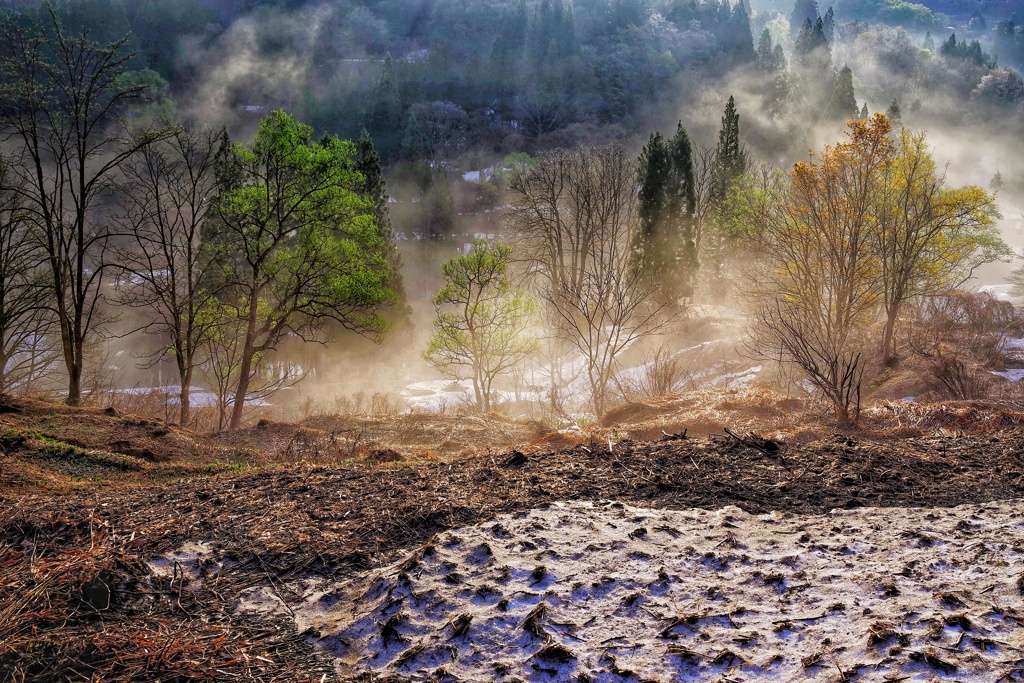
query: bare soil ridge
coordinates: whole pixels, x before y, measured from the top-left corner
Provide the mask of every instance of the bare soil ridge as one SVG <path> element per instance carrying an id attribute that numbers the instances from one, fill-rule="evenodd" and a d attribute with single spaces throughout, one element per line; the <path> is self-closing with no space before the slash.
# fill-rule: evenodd
<path id="1" fill-rule="evenodd" d="M 21 446 L 6 448 L 0 467 L 0 667 L 18 680 L 41 681 L 97 677 L 107 680 L 307 680 L 335 674 L 288 620 L 254 619 L 234 610 L 240 594 L 260 586 L 295 601 L 288 583 L 311 576 L 336 581 L 395 560 L 443 530 L 483 523 L 497 515 L 538 508 L 559 501 L 615 500 L 652 509 L 718 509 L 731 504 L 755 514 L 776 510 L 803 514 L 858 507 L 944 507 L 1024 496 L 1024 436 L 1019 413 L 1004 406 L 944 407 L 946 419 L 923 416 L 913 428 L 933 435 L 902 439 L 836 434 L 805 443 L 782 443 L 745 435 L 692 440 L 675 433 L 653 442 L 610 442 L 602 437 L 564 450 L 468 454 L 453 461 L 379 465 L 356 461 L 343 465 L 283 464 L 273 455 L 273 466 L 203 470 L 211 457 L 220 461 L 241 450 L 185 433 L 196 444 L 187 457 L 192 473 L 158 485 L 115 486 L 83 483 L 54 492 L 8 476 L 24 476 Z M 200 540 L 211 550 L 204 564 L 218 568 L 213 578 L 192 588 L 178 575 L 155 576 L 147 562 Z M 107 439 L 134 417 L 48 408 L 67 417 L 49 432 L 67 435 L 84 421 L 109 422 Z M 10 429 L 26 429 L 35 423 L 24 416 L 41 407 L 22 403 L 0 416 Z M 132 430 L 174 429 L 161 425 L 135 425 Z M 181 460 L 154 465 L 178 466 Z"/>

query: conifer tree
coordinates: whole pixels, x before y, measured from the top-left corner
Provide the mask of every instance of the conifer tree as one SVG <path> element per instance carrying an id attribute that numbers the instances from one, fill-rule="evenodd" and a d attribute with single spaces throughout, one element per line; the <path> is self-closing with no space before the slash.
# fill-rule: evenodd
<path id="1" fill-rule="evenodd" d="M 387 287 L 395 294 L 395 306 L 384 313 L 393 327 L 407 327 L 411 313 L 407 303 L 407 296 L 401 271 L 402 263 L 398 250 L 388 208 L 388 197 L 381 159 L 375 148 L 371 137 L 365 128 L 356 142 L 354 160 L 354 168 L 362 177 L 359 187 L 359 194 L 370 203 L 369 213 L 374 216 L 383 247 L 383 254 L 388 264 L 388 274 Z"/>
<path id="2" fill-rule="evenodd" d="M 852 71 L 848 66 L 844 66 L 838 73 L 832 95 L 826 111 L 826 118 L 830 120 L 844 122 L 852 118 L 858 118 L 859 112 L 856 102 L 853 84 L 853 76 Z"/>
<path id="3" fill-rule="evenodd" d="M 1004 182 L 1002 177 L 1001 172 L 997 171 L 989 183 L 989 187 L 992 192 L 997 192 L 1001 190 L 1004 186 Z"/>
<path id="4" fill-rule="evenodd" d="M 637 211 L 639 226 L 640 251 L 648 252 L 652 249 L 648 246 L 657 242 L 657 234 L 663 221 L 665 210 L 665 184 L 671 170 L 671 161 L 666 140 L 660 131 L 651 134 L 648 143 L 642 148 L 638 163 L 638 181 L 639 185 Z"/>
<path id="5" fill-rule="evenodd" d="M 869 117 L 869 110 L 866 100 L 860 112 L 860 119 L 864 120 Z"/>
<path id="6" fill-rule="evenodd" d="M 948 40 L 944 42 L 940 49 L 940 55 L 947 57 L 955 56 L 957 53 L 958 47 L 955 33 L 950 35 Z"/>
<path id="7" fill-rule="evenodd" d="M 835 34 L 835 24 L 834 11 L 832 7 L 829 7 L 823 19 L 823 31 L 825 36 L 830 43 L 834 42 Z"/>
<path id="8" fill-rule="evenodd" d="M 501 89 L 511 92 L 517 88 L 520 76 L 520 69 L 525 52 L 527 29 L 528 24 L 525 0 L 520 0 L 515 7 L 514 12 L 503 21 L 503 29 L 498 35 L 493 44 L 490 61 L 491 73 Z"/>
<path id="9" fill-rule="evenodd" d="M 541 0 L 537 16 L 531 33 L 530 58 L 534 70 L 542 70 L 549 61 L 549 52 L 554 35 L 556 19 L 550 0 Z"/>
<path id="10" fill-rule="evenodd" d="M 392 55 L 388 52 L 384 58 L 381 76 L 374 90 L 373 108 L 371 114 L 369 128 L 385 156 L 390 157 L 399 151 L 401 140 L 402 106 Z"/>
<path id="11" fill-rule="evenodd" d="M 785 72 L 787 69 L 787 62 L 783 48 L 781 43 L 775 45 L 773 52 L 773 67 L 775 72 Z"/>
<path id="12" fill-rule="evenodd" d="M 726 33 L 731 39 L 730 51 L 736 63 L 744 63 L 756 60 L 756 58 L 749 16 L 742 3 L 738 3 L 733 10 L 730 17 L 728 29 Z"/>
<path id="13" fill-rule="evenodd" d="M 673 164 L 674 176 L 673 200 L 672 209 L 677 217 L 677 228 L 679 240 L 679 246 L 677 254 L 677 265 L 676 290 L 685 296 L 692 294 L 692 281 L 699 265 L 696 242 L 694 214 L 696 207 L 696 194 L 692 144 L 687 132 L 679 120 L 676 133 L 671 142 L 670 152 Z"/>
<path id="14" fill-rule="evenodd" d="M 820 18 L 813 24 L 808 19 L 804 24 L 794 46 L 798 64 L 803 68 L 813 72 L 822 73 L 832 69 L 830 44 L 825 35 L 823 22 Z"/>
<path id="15" fill-rule="evenodd" d="M 773 49 L 770 32 L 766 26 L 763 30 L 760 36 L 756 52 L 757 56 L 757 65 L 761 70 L 770 72 L 775 70 L 775 65 Z"/>
<path id="16" fill-rule="evenodd" d="M 675 136 L 670 140 L 665 139 L 660 132 L 653 133 L 640 155 L 637 167 L 639 188 L 637 213 L 640 223 L 635 251 L 639 267 L 661 286 L 662 293 L 671 302 L 692 292 L 692 279 L 698 264 L 693 219 L 696 202 L 691 141 L 680 120 Z"/>
<path id="17" fill-rule="evenodd" d="M 739 115 L 736 109 L 734 97 L 730 95 L 722 119 L 722 127 L 719 134 L 719 141 L 716 148 L 714 179 L 712 193 L 713 200 L 719 204 L 724 200 L 728 186 L 736 178 L 746 172 L 747 162 L 747 155 L 741 146 L 739 136 Z"/>
<path id="18" fill-rule="evenodd" d="M 796 0 L 793 12 L 790 19 L 791 29 L 795 35 L 802 28 L 807 21 L 812 27 L 820 17 L 817 0 Z"/>
<path id="19" fill-rule="evenodd" d="M 894 128 L 898 127 L 902 125 L 902 116 L 900 107 L 896 98 L 894 98 L 891 103 L 886 113 Z"/>

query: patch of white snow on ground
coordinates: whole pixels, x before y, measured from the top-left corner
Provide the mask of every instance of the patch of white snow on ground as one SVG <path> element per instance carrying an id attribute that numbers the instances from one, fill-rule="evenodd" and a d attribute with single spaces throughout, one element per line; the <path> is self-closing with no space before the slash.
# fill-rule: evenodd
<path id="1" fill-rule="evenodd" d="M 1024 379 L 1024 369 L 1013 368 L 1015 369 L 1009 369 L 1002 371 L 991 371 L 993 375 L 1001 376 L 1011 382 L 1018 382 Z"/>
<path id="2" fill-rule="evenodd" d="M 808 517 L 776 513 L 754 516 L 737 509 L 670 511 L 635 508 L 616 503 L 566 503 L 499 517 L 477 526 L 445 532 L 403 561 L 311 595 L 294 609 L 300 631 L 308 629 L 345 675 L 394 676 L 399 680 L 455 679 L 478 681 L 878 681 L 1024 681 L 1024 608 L 1020 591 L 1024 574 L 1024 501 L 1012 501 L 944 509 L 861 509 Z"/>

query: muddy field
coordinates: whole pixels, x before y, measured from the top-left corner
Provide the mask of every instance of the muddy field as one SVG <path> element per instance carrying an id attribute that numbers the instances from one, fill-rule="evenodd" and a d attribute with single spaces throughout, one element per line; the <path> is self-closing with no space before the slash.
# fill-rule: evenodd
<path id="1" fill-rule="evenodd" d="M 739 508 L 746 514 L 821 515 L 834 508 L 938 508 L 1024 498 L 1024 431 L 1016 427 L 1021 415 L 1001 407 L 943 407 L 941 420 L 920 411 L 899 416 L 905 426 L 929 435 L 897 439 L 858 433 L 834 434 L 803 443 L 787 443 L 744 432 L 697 439 L 670 432 L 654 442 L 613 441 L 603 432 L 563 451 L 519 450 L 464 455 L 450 461 L 376 464 L 365 460 L 328 466 L 305 462 L 254 467 L 251 463 L 238 469 L 223 463 L 239 446 L 198 440 L 188 462 L 218 457 L 224 468 L 153 484 L 76 481 L 67 487 L 56 473 L 25 481 L 25 449 L 44 434 L 8 441 L 0 465 L 0 668 L 6 680 L 343 680 L 314 632 L 297 629 L 295 613 L 312 588 L 357 580 L 424 547 L 438 532 L 484 524 L 497 516 L 540 510 L 555 504 L 611 501 L 652 511 Z M 423 667 L 389 671 L 400 680 L 457 679 L 453 669 Z M 282 608 L 261 614 L 239 609 L 240 599 L 258 593 Z M 1022 612 L 1019 588 L 1000 597 L 1011 621 Z M 924 660 L 918 674 L 956 681 L 958 676 Z M 743 667 L 719 671 L 730 680 L 762 680 Z M 1003 650 L 1004 672 L 1019 677 L 1014 650 Z M 857 680 L 848 672 L 813 669 L 825 680 Z M 106 416 L 121 429 L 131 416 Z M 734 647 L 691 648 L 703 655 Z M 558 680 L 557 676 L 532 672 L 529 679 Z M 152 433 L 166 426 L 131 426 Z M 615 680 L 642 680 L 635 672 Z M 934 654 L 936 663 L 958 659 Z"/>

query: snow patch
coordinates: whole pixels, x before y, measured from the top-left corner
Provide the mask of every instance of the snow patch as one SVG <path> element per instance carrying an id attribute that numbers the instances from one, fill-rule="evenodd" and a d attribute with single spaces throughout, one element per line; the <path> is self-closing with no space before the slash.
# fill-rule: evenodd
<path id="1" fill-rule="evenodd" d="M 395 676 L 396 680 L 426 680 L 426 676 L 464 680 L 598 681 L 651 680 L 835 681 L 837 677 L 859 681 L 1018 680 L 1024 670 L 1024 615 L 1018 582 L 1024 571 L 1024 500 L 940 509 L 852 509 L 812 517 L 775 513 L 753 516 L 739 509 L 668 511 L 637 508 L 617 503 L 565 503 L 498 517 L 483 524 L 442 533 L 405 560 L 350 581 L 315 591 L 293 609 L 298 627 L 331 656 L 342 675 Z"/>

